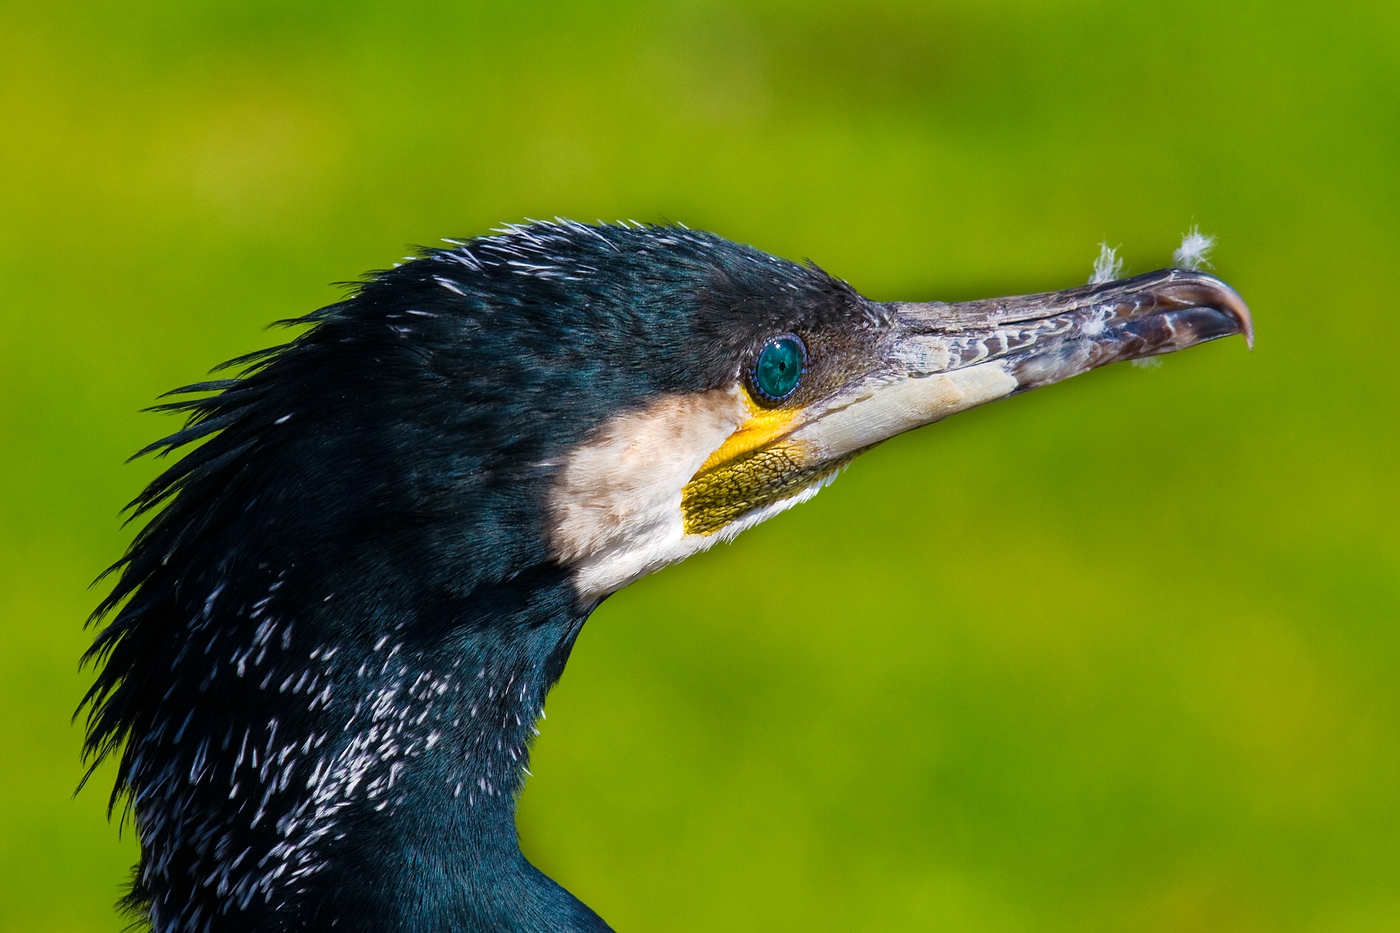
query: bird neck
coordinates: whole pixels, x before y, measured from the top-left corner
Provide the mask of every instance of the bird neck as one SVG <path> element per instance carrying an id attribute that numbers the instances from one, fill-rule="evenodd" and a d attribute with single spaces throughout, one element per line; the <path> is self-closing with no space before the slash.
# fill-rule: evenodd
<path id="1" fill-rule="evenodd" d="M 245 649 L 230 656 L 233 671 L 222 681 L 229 714 L 198 716 L 138 739 L 138 769 L 163 749 L 171 753 L 165 766 L 136 775 L 135 814 L 146 853 L 140 883 L 157 931 L 199 929 L 199 918 L 220 910 L 211 930 L 282 929 L 289 921 L 338 930 L 607 931 L 595 914 L 528 863 L 518 848 L 514 811 L 546 693 L 561 674 L 586 612 L 577 607 L 573 588 L 559 571 L 543 570 L 458 598 L 387 599 L 353 591 L 320 600 L 320 619 L 310 627 L 290 624 L 297 611 L 271 595 Z M 366 617 L 379 623 L 367 632 L 353 623 Z"/>
<path id="2" fill-rule="evenodd" d="M 561 672 L 584 616 L 572 608 L 572 594 L 508 585 L 478 605 L 446 607 L 456 618 L 445 637 L 431 647 L 414 647 L 392 637 L 372 645 L 355 721 L 348 726 L 338 769 L 312 795 L 358 802 L 358 819 L 335 846 L 370 855 L 338 873 L 329 859 L 326 896 L 342 918 L 377 916 L 374 929 L 550 930 L 606 930 L 606 926 L 586 907 L 528 863 L 519 850 L 515 821 L 516 801 L 528 769 L 529 749 L 547 692 Z M 482 608 L 491 622 L 482 626 Z"/>

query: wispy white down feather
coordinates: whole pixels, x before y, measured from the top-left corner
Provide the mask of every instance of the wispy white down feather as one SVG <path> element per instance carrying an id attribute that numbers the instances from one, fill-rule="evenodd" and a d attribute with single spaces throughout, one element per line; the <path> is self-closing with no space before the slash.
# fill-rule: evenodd
<path id="1" fill-rule="evenodd" d="M 1089 279 L 1089 284 L 1104 284 L 1121 278 L 1124 267 L 1123 260 L 1117 255 L 1116 248 L 1111 247 L 1103 241 L 1100 245 L 1100 252 L 1093 265 L 1092 275 Z"/>
<path id="2" fill-rule="evenodd" d="M 1201 233 L 1197 225 L 1193 225 L 1183 236 L 1181 244 L 1173 255 L 1173 262 L 1176 267 L 1189 269 L 1195 271 L 1211 267 L 1209 256 L 1216 243 L 1216 237 Z"/>

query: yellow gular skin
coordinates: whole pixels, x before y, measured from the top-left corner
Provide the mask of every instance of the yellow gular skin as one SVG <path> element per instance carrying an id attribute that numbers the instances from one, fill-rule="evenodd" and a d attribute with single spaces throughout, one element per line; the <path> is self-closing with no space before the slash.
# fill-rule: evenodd
<path id="1" fill-rule="evenodd" d="M 794 494 L 831 473 L 834 465 L 828 463 L 820 468 L 808 468 L 805 445 L 782 441 L 799 419 L 800 410 L 777 410 L 760 408 L 745 394 L 745 403 L 751 415 L 708 458 L 682 490 L 682 515 L 684 531 L 688 534 L 712 535 L 748 513 Z"/>
<path id="2" fill-rule="evenodd" d="M 789 432 L 801 411 L 793 409 L 765 409 L 758 406 L 745 391 L 744 401 L 750 415 L 706 460 L 696 473 L 697 477 L 723 464 L 766 445 Z"/>

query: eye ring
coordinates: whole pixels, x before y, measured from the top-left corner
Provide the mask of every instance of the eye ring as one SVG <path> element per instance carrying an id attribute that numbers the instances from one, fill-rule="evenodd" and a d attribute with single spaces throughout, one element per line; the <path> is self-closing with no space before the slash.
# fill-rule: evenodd
<path id="1" fill-rule="evenodd" d="M 804 342 L 796 334 L 788 333 L 769 338 L 754 355 L 746 374 L 748 387 L 753 398 L 763 406 L 775 406 L 790 398 L 797 390 L 807 369 L 808 357 Z"/>

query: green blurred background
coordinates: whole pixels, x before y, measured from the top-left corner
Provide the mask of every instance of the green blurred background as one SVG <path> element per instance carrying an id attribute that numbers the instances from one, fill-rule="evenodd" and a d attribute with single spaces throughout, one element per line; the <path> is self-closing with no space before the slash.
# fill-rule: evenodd
<path id="1" fill-rule="evenodd" d="M 1394 296 L 1400 253 L 1400 4 L 1378 3 L 1060 2 L 542 3 L 20 2 L 0 3 L 0 769 L 0 930 L 120 931 L 113 907 L 137 846 L 103 817 L 110 770 L 74 799 L 81 733 L 68 720 L 90 676 L 76 671 L 93 578 L 129 540 L 116 515 L 157 467 L 123 458 L 172 424 L 137 409 L 222 360 L 273 341 L 262 325 L 333 301 L 334 286 L 426 244 L 528 217 L 675 219 L 793 258 L 811 257 L 873 298 L 948 298 L 1064 287 L 1086 280 L 1100 240 L 1121 246 L 1131 272 L 1161 267 L 1191 223 L 1219 236 L 1216 267 L 1253 305 L 1260 338 L 1252 356 L 1236 338 L 1170 358 L 1158 369 L 1112 368 L 900 438 L 868 455 L 811 504 L 615 596 L 593 618 L 551 703 L 520 819 L 526 852 L 621 930 L 1400 931 L 1400 558 Z"/>

